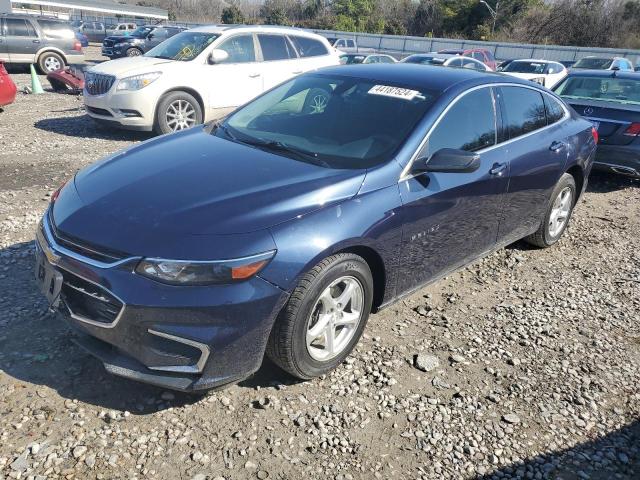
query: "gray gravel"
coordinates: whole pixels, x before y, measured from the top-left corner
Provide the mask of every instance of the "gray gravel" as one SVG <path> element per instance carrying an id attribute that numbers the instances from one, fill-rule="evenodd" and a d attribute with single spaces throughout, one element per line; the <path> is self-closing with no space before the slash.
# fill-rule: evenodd
<path id="1" fill-rule="evenodd" d="M 80 109 L 82 102 L 75 96 L 50 93 L 38 96 L 22 95 L 0 115 L 0 474 L 0 478 L 70 478 L 263 479 L 475 478 L 640 479 L 640 183 L 621 177 L 596 174 L 564 240 L 544 252 L 517 243 L 371 317 L 365 336 L 356 351 L 342 366 L 326 377 L 300 384 L 267 362 L 256 376 L 227 389 L 199 397 L 179 394 L 109 376 L 98 362 L 73 345 L 67 327 L 48 311 L 31 281 L 33 229 L 53 190 L 79 168 L 147 137 L 140 134 L 104 130 L 93 125 Z M 12 75 L 20 86 L 29 82 L 26 72 Z"/>

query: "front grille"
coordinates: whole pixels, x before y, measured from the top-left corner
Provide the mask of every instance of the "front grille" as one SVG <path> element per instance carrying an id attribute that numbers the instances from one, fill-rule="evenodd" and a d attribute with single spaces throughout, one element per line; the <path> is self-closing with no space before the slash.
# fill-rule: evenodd
<path id="1" fill-rule="evenodd" d="M 52 214 L 50 213 L 48 217 L 49 224 L 49 228 L 53 236 L 54 241 L 59 245 L 68 249 L 85 257 L 105 263 L 112 263 L 126 258 L 125 254 L 101 248 L 99 249 L 89 245 L 77 239 L 60 232 L 56 227 L 52 219 Z"/>
<path id="2" fill-rule="evenodd" d="M 115 81 L 115 76 L 101 74 L 90 72 L 85 72 L 85 89 L 89 95 L 102 95 L 108 92 L 113 85 Z"/>
<path id="3" fill-rule="evenodd" d="M 120 312 L 124 306 L 122 302 L 106 290 L 71 273 L 66 271 L 62 271 L 63 277 L 63 283 L 61 291 L 61 297 L 64 303 L 68 308 L 71 314 L 83 320 L 90 320 L 98 323 L 111 324 L 116 320 Z"/>
<path id="4" fill-rule="evenodd" d="M 88 106 L 86 106 L 87 111 L 91 112 L 97 115 L 106 116 L 112 116 L 112 115 L 108 110 L 100 108 Z"/>
<path id="5" fill-rule="evenodd" d="M 114 45 L 114 41 L 113 40 L 105 39 L 103 42 L 103 46 L 105 47 L 109 47 L 109 48 L 113 46 Z"/>

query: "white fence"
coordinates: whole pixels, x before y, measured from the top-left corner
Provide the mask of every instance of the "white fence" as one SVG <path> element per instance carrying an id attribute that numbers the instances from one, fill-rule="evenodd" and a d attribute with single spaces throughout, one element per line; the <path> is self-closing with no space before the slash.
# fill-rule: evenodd
<path id="1" fill-rule="evenodd" d="M 448 49 L 461 49 L 482 47 L 491 51 L 497 59 L 503 60 L 510 59 L 526 58 L 545 59 L 559 61 L 574 61 L 586 56 L 617 56 L 626 57 L 636 64 L 640 63 L 640 50 L 597 48 L 509 43 L 501 42 L 490 42 L 453 39 L 404 36 L 384 35 L 335 31 L 315 30 L 315 32 L 324 36 L 334 38 L 354 38 L 357 42 L 359 48 L 372 49 L 399 57 L 403 57 L 415 53 L 423 53 Z"/>

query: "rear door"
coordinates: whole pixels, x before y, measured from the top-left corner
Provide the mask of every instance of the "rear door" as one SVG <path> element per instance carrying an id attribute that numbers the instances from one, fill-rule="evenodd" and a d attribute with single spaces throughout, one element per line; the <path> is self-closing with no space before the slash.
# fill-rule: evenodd
<path id="1" fill-rule="evenodd" d="M 304 72 L 304 62 L 301 62 L 293 45 L 284 34 L 257 34 L 262 60 L 261 68 L 263 79 L 263 89 L 267 90 L 289 79 L 294 76 Z"/>
<path id="2" fill-rule="evenodd" d="M 508 192 L 505 199 L 504 216 L 500 226 L 499 240 L 503 243 L 509 243 L 522 238 L 536 230 L 539 226 L 547 207 L 548 198 L 558 179 L 571 152 L 572 144 L 567 141 L 563 119 L 568 115 L 560 105 L 562 118 L 553 118 L 548 122 L 543 94 L 540 90 L 523 86 L 504 86 L 499 89 L 499 96 L 504 124 L 505 152 L 510 163 L 510 176 Z"/>
<path id="3" fill-rule="evenodd" d="M 14 63 L 33 63 L 35 60 L 35 53 L 40 47 L 41 41 L 32 23 L 26 19 L 16 18 L 5 18 L 5 41 L 9 56 L 9 60 Z"/>
<path id="4" fill-rule="evenodd" d="M 317 39 L 304 36 L 293 35 L 289 35 L 288 38 L 295 48 L 299 57 L 297 61 L 300 71 L 304 72 L 319 68 L 336 64 L 337 60 L 335 56 L 331 54 L 324 43 Z"/>

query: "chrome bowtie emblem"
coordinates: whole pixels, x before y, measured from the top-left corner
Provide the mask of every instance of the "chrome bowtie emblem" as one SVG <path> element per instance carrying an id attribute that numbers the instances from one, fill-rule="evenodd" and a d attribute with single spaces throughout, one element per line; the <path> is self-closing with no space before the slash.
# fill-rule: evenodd
<path id="1" fill-rule="evenodd" d="M 591 115 L 593 113 L 594 109 L 591 107 L 589 106 L 584 109 L 584 115 L 587 116 Z"/>

